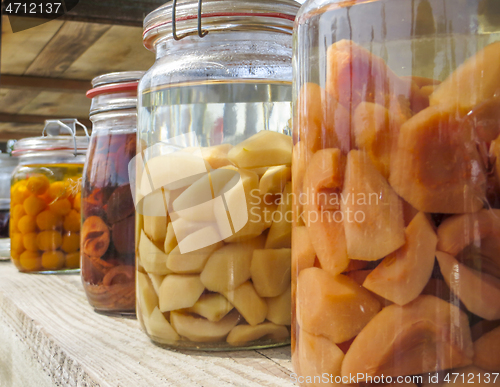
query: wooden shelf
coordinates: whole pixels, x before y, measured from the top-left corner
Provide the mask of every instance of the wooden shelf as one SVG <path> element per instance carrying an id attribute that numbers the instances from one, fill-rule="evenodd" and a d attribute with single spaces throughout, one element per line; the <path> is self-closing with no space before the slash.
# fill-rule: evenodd
<path id="1" fill-rule="evenodd" d="M 56 385 L 71 386 L 146 386 L 219 387 L 228 386 L 257 387 L 268 386 L 285 387 L 294 385 L 290 377 L 292 370 L 290 358 L 290 347 L 261 350 L 211 353 L 186 351 L 171 351 L 155 346 L 140 329 L 137 320 L 106 316 L 95 313 L 88 304 L 78 275 L 36 275 L 19 273 L 10 262 L 0 262 L 0 381 L 7 386 L 28 386 L 47 387 Z"/>

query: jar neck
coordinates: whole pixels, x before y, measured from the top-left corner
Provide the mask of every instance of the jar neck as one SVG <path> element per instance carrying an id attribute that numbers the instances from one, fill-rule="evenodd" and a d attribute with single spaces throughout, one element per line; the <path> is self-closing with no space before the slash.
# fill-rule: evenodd
<path id="1" fill-rule="evenodd" d="M 137 113 L 136 109 L 129 109 L 127 110 L 110 111 L 93 115 L 90 118 L 93 124 L 92 130 L 93 128 L 92 134 L 96 133 L 109 132 L 117 133 L 120 132 L 131 132 L 136 131 L 137 125 Z"/>
<path id="2" fill-rule="evenodd" d="M 86 151 L 79 150 L 79 151 L 75 156 L 74 152 L 68 151 L 50 151 L 32 152 L 25 155 L 19 156 L 19 166 L 40 165 L 46 165 L 48 166 L 56 164 L 84 164 L 86 157 Z"/>

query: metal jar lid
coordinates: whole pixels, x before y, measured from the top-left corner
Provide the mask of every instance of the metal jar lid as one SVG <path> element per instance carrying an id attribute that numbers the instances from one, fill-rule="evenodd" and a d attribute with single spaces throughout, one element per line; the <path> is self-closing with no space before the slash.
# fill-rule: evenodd
<path id="1" fill-rule="evenodd" d="M 186 0 L 178 4 L 177 0 L 173 0 L 158 8 L 146 16 L 144 23 L 143 43 L 148 50 L 154 50 L 156 43 L 164 37 L 179 40 L 187 36 L 196 35 L 202 38 L 209 33 L 220 31 L 266 31 L 292 34 L 295 17 L 301 5 L 293 0 L 278 0 L 274 1 L 262 0 Z"/>
<path id="2" fill-rule="evenodd" d="M 137 87 L 140 80 L 145 73 L 141 71 L 130 71 L 126 72 L 118 72 L 106 74 L 97 77 L 92 80 L 92 84 L 93 88 L 86 93 L 87 97 L 92 99 L 90 112 L 90 116 L 101 113 L 119 110 L 136 109 L 137 103 Z"/>
<path id="3" fill-rule="evenodd" d="M 67 151 L 71 151 L 75 156 L 87 153 L 89 142 L 89 138 L 87 128 L 76 119 L 61 119 L 59 120 L 46 120 L 44 130 L 43 128 L 42 136 L 38 137 L 25 138 L 16 142 L 13 147 L 12 155 L 17 157 L 40 152 Z M 76 125 L 84 129 L 86 136 L 76 136 Z"/>

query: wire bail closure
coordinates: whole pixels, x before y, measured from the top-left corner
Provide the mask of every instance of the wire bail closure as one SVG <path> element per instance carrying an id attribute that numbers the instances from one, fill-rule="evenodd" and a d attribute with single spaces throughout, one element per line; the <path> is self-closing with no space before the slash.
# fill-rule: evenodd
<path id="1" fill-rule="evenodd" d="M 177 0 L 173 0 L 172 9 L 172 33 L 174 40 L 178 41 L 186 37 L 195 34 L 193 33 L 189 33 L 178 35 L 177 33 L 176 18 L 176 14 Z M 202 29 L 202 0 L 198 0 L 198 12 L 197 21 L 198 25 L 197 32 L 198 36 L 201 38 L 205 37 L 208 33 L 208 31 Z"/>
<path id="2" fill-rule="evenodd" d="M 73 139 L 74 143 L 74 156 L 77 157 L 78 155 L 78 151 L 76 135 L 76 124 L 83 128 L 88 142 L 90 142 L 90 138 L 88 132 L 87 127 L 76 119 L 63 119 L 61 120 L 46 120 L 44 128 L 42 132 L 42 137 L 61 134 L 60 133 L 61 128 L 69 132 Z M 50 132 L 55 130 L 57 128 L 57 134 L 51 134 Z M 52 128 L 51 124 L 58 125 L 53 127 Z"/>

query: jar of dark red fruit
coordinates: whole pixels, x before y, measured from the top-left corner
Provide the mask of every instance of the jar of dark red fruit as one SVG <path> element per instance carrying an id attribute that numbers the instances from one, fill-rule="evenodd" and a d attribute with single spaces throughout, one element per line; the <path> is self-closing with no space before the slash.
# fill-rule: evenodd
<path id="1" fill-rule="evenodd" d="M 135 210 L 129 182 L 128 165 L 136 153 L 136 120 L 137 84 L 144 73 L 136 71 L 105 74 L 92 80 L 93 89 L 86 94 L 92 100 L 90 118 L 93 124 L 93 129 L 87 162 L 85 165 L 82 189 L 82 215 L 81 248 L 82 280 L 89 301 L 96 311 L 115 313 L 135 313 Z"/>

